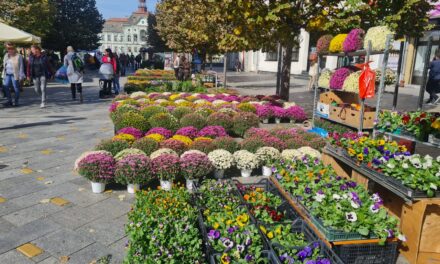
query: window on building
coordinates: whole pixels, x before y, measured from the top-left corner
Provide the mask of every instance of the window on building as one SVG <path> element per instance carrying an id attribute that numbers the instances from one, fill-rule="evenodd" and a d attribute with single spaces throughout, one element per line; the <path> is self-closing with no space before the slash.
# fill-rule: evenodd
<path id="1" fill-rule="evenodd" d="M 137 52 L 138 52 L 138 48 L 136 47 L 134 47 L 134 51 Z"/>
<path id="2" fill-rule="evenodd" d="M 132 51 L 131 47 L 128 47 L 128 52 L 131 53 Z"/>
<path id="3" fill-rule="evenodd" d="M 146 42 L 147 40 L 147 31 L 145 30 L 141 30 L 140 33 L 140 37 L 141 41 Z"/>
<path id="4" fill-rule="evenodd" d="M 127 37 L 127 41 L 130 42 L 131 42 L 131 35 L 128 35 Z"/>
<path id="5" fill-rule="evenodd" d="M 107 41 L 111 41 L 111 35 L 109 35 L 111 34 L 107 35 Z"/>
<path id="6" fill-rule="evenodd" d="M 117 35 L 114 35 L 114 42 L 117 42 Z"/>
<path id="7" fill-rule="evenodd" d="M 133 37 L 134 42 L 138 42 L 138 35 L 136 34 L 134 34 Z"/>
<path id="8" fill-rule="evenodd" d="M 120 40 L 118 41 L 123 42 L 123 38 L 124 40 L 123 35 L 120 35 Z"/>
<path id="9" fill-rule="evenodd" d="M 266 55 L 266 61 L 278 61 L 278 52 L 267 52 Z M 294 48 L 292 51 L 292 62 L 298 62 L 299 60 L 299 49 Z"/>

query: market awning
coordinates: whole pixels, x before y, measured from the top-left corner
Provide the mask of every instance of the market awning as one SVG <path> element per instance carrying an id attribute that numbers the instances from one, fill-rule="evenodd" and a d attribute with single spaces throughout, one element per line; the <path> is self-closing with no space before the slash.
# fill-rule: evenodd
<path id="1" fill-rule="evenodd" d="M 41 43 L 41 38 L 21 30 L 0 22 L 0 42 L 11 42 L 19 44 L 26 44 Z"/>

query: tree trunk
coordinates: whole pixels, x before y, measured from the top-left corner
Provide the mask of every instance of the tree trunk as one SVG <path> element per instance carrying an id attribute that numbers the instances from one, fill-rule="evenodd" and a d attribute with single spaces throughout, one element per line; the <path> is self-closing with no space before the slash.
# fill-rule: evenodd
<path id="1" fill-rule="evenodd" d="M 227 88 L 227 64 L 228 62 L 227 57 L 227 53 L 225 53 L 224 58 L 224 88 Z"/>
<path id="2" fill-rule="evenodd" d="M 283 61 L 282 65 L 281 78 L 281 88 L 279 96 L 285 101 L 289 101 L 290 83 L 291 65 L 292 55 L 292 51 L 293 47 L 291 43 L 287 45 L 282 47 L 283 51 L 283 55 L 282 59 Z"/>

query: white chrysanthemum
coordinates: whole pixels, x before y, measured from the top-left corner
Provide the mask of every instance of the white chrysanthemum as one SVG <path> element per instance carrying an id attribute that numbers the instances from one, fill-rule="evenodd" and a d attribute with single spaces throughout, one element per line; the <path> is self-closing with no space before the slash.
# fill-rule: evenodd
<path id="1" fill-rule="evenodd" d="M 287 150 L 283 150 L 281 154 L 282 159 L 283 159 L 287 161 L 291 161 L 298 157 L 302 156 L 301 152 L 297 151 L 299 150 L 289 149 L 285 149 Z"/>
<path id="2" fill-rule="evenodd" d="M 150 158 L 153 159 L 158 157 L 164 154 L 174 155 L 174 156 L 178 157 L 178 155 L 174 150 L 167 148 L 161 148 L 161 149 L 154 151 L 156 152 L 151 153 Z"/>
<path id="3" fill-rule="evenodd" d="M 115 160 L 118 161 L 119 161 L 126 157 L 126 156 L 134 154 L 138 154 L 147 156 L 145 152 L 141 150 L 134 148 L 129 148 L 121 151 L 115 155 Z"/>
<path id="4" fill-rule="evenodd" d="M 345 80 L 343 86 L 343 91 L 355 93 L 359 93 L 359 80 L 361 73 L 361 71 L 357 71 L 350 74 Z"/>
<path id="5" fill-rule="evenodd" d="M 285 108 L 283 109 L 288 109 L 289 108 L 298 105 L 294 102 L 285 102 L 283 107 Z"/>
<path id="6" fill-rule="evenodd" d="M 163 96 L 169 96 L 173 94 L 170 92 L 165 92 L 161 94 L 165 95 Z"/>
<path id="7" fill-rule="evenodd" d="M 216 100 L 211 103 L 214 105 L 219 105 L 227 103 L 226 101 L 222 100 Z"/>
<path id="8" fill-rule="evenodd" d="M 188 101 L 183 99 L 179 99 L 175 101 L 176 104 L 180 104 L 188 102 Z"/>
<path id="9" fill-rule="evenodd" d="M 324 88 L 329 88 L 330 86 L 330 80 L 333 73 L 333 72 L 328 69 L 324 69 L 321 74 L 318 80 L 318 86 Z"/>
<path id="10" fill-rule="evenodd" d="M 302 153 L 303 156 L 308 155 L 314 158 L 322 159 L 321 158 L 321 153 L 319 151 L 307 146 L 306 147 L 302 147 L 297 150 L 301 153 Z"/>
<path id="11" fill-rule="evenodd" d="M 208 156 L 209 159 L 217 170 L 223 170 L 228 169 L 232 167 L 234 163 L 234 158 L 232 154 L 228 151 L 222 149 L 218 149 L 209 153 Z"/>
<path id="12" fill-rule="evenodd" d="M 243 170 L 252 170 L 258 167 L 259 165 L 256 155 L 246 150 L 242 150 L 235 152 L 233 155 L 235 163 L 238 169 Z"/>
<path id="13" fill-rule="evenodd" d="M 272 147 L 260 147 L 255 154 L 257 157 L 259 164 L 265 166 L 269 166 L 273 164 L 276 160 L 280 159 L 281 156 L 280 151 Z"/>
<path id="14" fill-rule="evenodd" d="M 203 104 L 208 103 L 208 101 L 204 99 L 199 99 L 193 102 L 196 104 Z"/>
<path id="15" fill-rule="evenodd" d="M 137 99 L 147 97 L 147 93 L 140 91 L 136 92 L 135 92 L 130 95 L 130 98 L 135 99 Z"/>
<path id="16" fill-rule="evenodd" d="M 159 104 L 164 103 L 170 102 L 168 100 L 164 99 L 157 99 L 159 100 L 155 100 L 155 103 Z"/>
<path id="17" fill-rule="evenodd" d="M 376 26 L 378 27 L 373 27 L 368 30 L 365 36 L 364 41 L 364 47 L 368 47 L 368 42 L 371 41 L 372 49 L 372 51 L 382 51 L 386 49 L 386 44 L 387 36 L 390 35 L 394 35 L 394 33 L 386 26 Z M 391 41 L 391 46 L 393 42 Z"/>

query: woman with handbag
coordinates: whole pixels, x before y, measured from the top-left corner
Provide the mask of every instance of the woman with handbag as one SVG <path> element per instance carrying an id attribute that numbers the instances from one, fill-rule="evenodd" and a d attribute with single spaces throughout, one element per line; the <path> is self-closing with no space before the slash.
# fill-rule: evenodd
<path id="1" fill-rule="evenodd" d="M 7 107 L 14 106 L 18 107 L 19 103 L 20 88 L 20 84 L 19 82 L 25 78 L 23 58 L 17 51 L 15 47 L 12 43 L 6 43 L 7 52 L 4 57 L 3 62 L 3 68 L 2 75 L 5 95 L 8 101 L 5 105 Z M 12 98 L 10 90 L 11 85 L 14 89 L 15 96 L 14 101 L 14 105 Z"/>
<path id="2" fill-rule="evenodd" d="M 115 72 L 117 71 L 117 63 L 113 53 L 111 49 L 106 49 L 104 53 L 104 55 L 102 59 L 102 64 L 100 69 L 100 73 L 104 76 L 104 94 L 107 95 L 111 95 L 112 93 L 111 88 L 112 90 L 112 84 Z"/>

